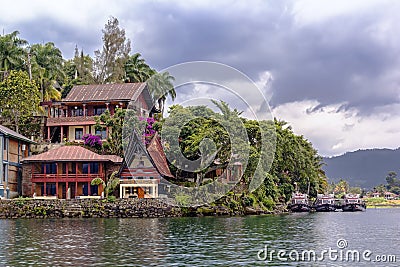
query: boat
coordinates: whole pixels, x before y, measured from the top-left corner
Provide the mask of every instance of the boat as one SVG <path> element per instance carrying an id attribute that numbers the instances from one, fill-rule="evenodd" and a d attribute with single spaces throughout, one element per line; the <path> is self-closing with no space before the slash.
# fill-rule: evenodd
<path id="1" fill-rule="evenodd" d="M 309 204 L 308 195 L 297 192 L 295 193 L 293 193 L 292 196 L 291 202 L 288 206 L 289 209 L 293 212 L 309 212 L 311 208 Z"/>
<path id="2" fill-rule="evenodd" d="M 341 208 L 344 212 L 349 211 L 353 212 L 356 211 L 365 211 L 366 207 L 366 206 L 365 202 L 361 199 L 360 200 L 359 194 L 346 194 L 344 198 L 344 201 Z"/>
<path id="3" fill-rule="evenodd" d="M 315 202 L 314 203 L 313 208 L 318 212 L 331 212 L 336 210 L 336 208 L 334 194 L 317 194 L 317 198 Z"/>

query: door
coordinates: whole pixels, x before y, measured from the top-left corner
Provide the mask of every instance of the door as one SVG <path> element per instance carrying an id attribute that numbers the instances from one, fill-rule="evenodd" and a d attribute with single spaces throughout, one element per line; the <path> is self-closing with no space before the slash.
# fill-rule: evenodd
<path id="1" fill-rule="evenodd" d="M 140 187 L 138 189 L 138 198 L 144 198 L 144 189 Z"/>

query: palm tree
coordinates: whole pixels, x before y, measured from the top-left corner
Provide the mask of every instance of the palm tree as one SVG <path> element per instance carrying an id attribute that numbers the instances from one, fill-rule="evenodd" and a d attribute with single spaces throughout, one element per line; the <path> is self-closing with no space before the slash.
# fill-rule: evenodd
<path id="1" fill-rule="evenodd" d="M 0 71 L 8 72 L 13 69 L 18 70 L 23 69 L 23 66 L 26 53 L 24 46 L 29 43 L 25 40 L 18 38 L 19 31 L 13 31 L 15 32 L 1 36 L 0 34 Z"/>
<path id="2" fill-rule="evenodd" d="M 64 60 L 61 52 L 52 42 L 49 42 L 45 44 L 35 44 L 31 46 L 30 52 L 33 57 L 32 64 L 32 71 L 34 79 L 37 80 L 42 92 L 42 100 L 47 101 L 52 99 L 57 100 L 61 99 L 61 94 L 59 90 L 56 89 L 56 85 L 58 85 L 64 80 L 65 76 L 63 69 L 63 64 Z"/>
<path id="3" fill-rule="evenodd" d="M 124 66 L 126 74 L 126 79 L 130 82 L 143 82 L 147 81 L 150 77 L 156 73 L 156 71 L 149 66 L 142 57 L 140 53 L 135 53 L 134 55 L 130 56 Z"/>
<path id="4" fill-rule="evenodd" d="M 164 106 L 166 99 L 168 95 L 171 97 L 172 101 L 174 101 L 176 97 L 176 92 L 174 88 L 173 81 L 176 79 L 168 73 L 170 72 L 164 72 L 160 73 L 157 73 L 152 76 L 148 81 L 148 85 L 149 91 L 152 96 L 154 101 L 157 101 L 158 105 L 158 110 L 162 115 L 164 112 Z"/>

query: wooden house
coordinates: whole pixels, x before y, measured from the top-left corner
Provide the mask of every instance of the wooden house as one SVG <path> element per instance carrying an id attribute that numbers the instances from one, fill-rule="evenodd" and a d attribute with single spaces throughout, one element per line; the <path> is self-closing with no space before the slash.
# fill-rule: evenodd
<path id="1" fill-rule="evenodd" d="M 38 197 L 53 197 L 63 199 L 74 198 L 84 196 L 100 196 L 103 191 L 102 186 L 94 186 L 90 184 L 93 178 L 100 178 L 106 181 L 113 171 L 119 170 L 122 163 L 122 158 L 115 155 L 100 155 L 92 151 L 80 146 L 63 146 L 38 155 L 28 157 L 23 160 L 23 174 L 24 178 L 27 182 L 23 194 Z"/>
<path id="2" fill-rule="evenodd" d="M 34 142 L 20 134 L 4 126 L 0 125 L 0 195 L 1 198 L 12 198 L 22 194 L 22 166 L 21 161 L 30 155 L 30 145 L 34 143 Z"/>
<path id="3" fill-rule="evenodd" d="M 43 102 L 42 105 L 47 113 L 47 117 L 45 121 L 45 130 L 44 139 L 52 143 L 63 143 L 64 141 L 79 142 L 85 134 L 100 135 L 102 139 L 106 139 L 109 133 L 109 129 L 105 126 L 102 130 L 95 129 L 95 117 L 100 115 L 108 109 L 112 116 L 117 108 L 127 109 L 127 107 L 131 108 L 133 102 L 136 110 L 140 116 L 146 117 L 153 106 L 152 99 L 148 91 L 146 83 L 124 83 L 122 84 L 108 84 L 78 85 L 74 86 L 65 98 L 60 101 L 55 101 Z"/>

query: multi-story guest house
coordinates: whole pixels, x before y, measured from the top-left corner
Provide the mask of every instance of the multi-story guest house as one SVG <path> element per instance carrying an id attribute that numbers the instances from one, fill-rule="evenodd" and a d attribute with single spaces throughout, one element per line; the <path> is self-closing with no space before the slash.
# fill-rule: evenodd
<path id="1" fill-rule="evenodd" d="M 102 186 L 91 185 L 91 181 L 95 178 L 102 178 L 105 182 L 112 172 L 119 170 L 123 159 L 115 155 L 100 155 L 80 146 L 63 146 L 58 148 L 50 150 L 44 153 L 28 157 L 23 160 L 23 175 L 25 180 L 29 181 L 24 188 L 24 195 L 37 196 L 44 196 L 65 199 L 74 198 L 80 196 L 100 196 L 103 191 Z"/>
<path id="2" fill-rule="evenodd" d="M 22 166 L 21 161 L 30 155 L 30 144 L 35 143 L 27 138 L 4 126 L 0 125 L 0 198 L 11 198 L 22 194 Z"/>
<path id="3" fill-rule="evenodd" d="M 68 141 L 80 141 L 85 134 L 99 135 L 104 139 L 107 137 L 109 129 L 106 127 L 100 130 L 95 129 L 95 121 L 94 117 L 102 114 L 105 110 L 109 110 L 112 116 L 117 108 L 127 109 L 129 102 L 138 104 L 134 107 L 141 116 L 146 117 L 152 107 L 152 100 L 147 88 L 146 83 L 124 83 L 122 84 L 107 84 L 85 85 L 78 85 L 74 86 L 65 98 L 60 101 L 55 101 L 43 102 L 42 105 L 47 112 L 47 117 L 45 123 L 45 132 L 44 139 L 54 143 Z"/>

